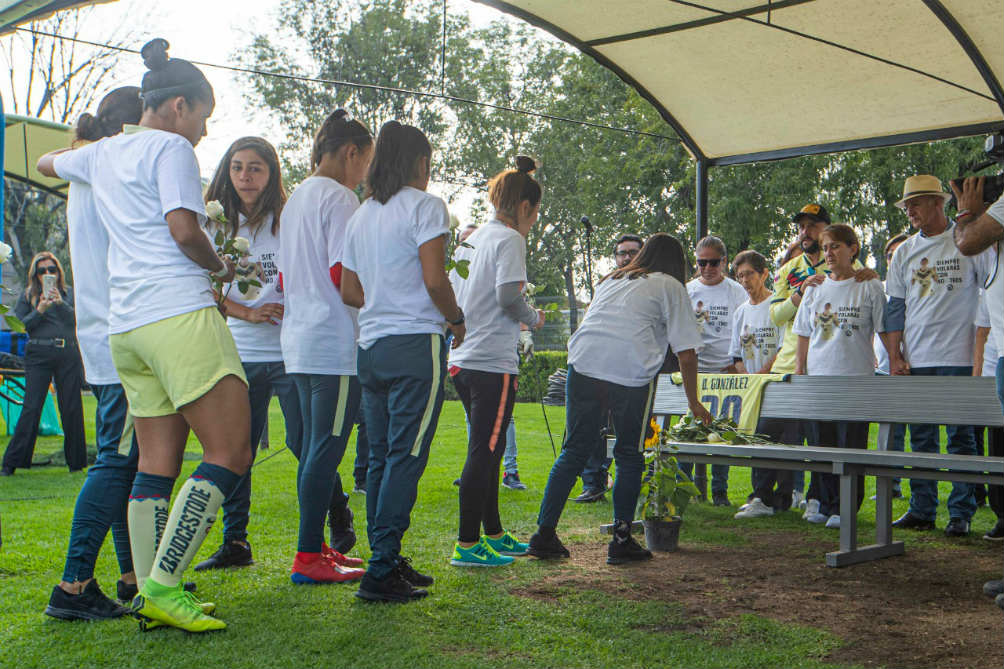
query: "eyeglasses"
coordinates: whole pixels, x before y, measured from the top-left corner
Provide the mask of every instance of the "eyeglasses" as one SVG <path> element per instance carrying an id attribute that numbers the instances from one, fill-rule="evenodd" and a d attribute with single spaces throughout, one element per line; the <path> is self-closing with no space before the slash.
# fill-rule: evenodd
<path id="1" fill-rule="evenodd" d="M 615 257 L 634 257 L 639 254 L 639 250 L 632 249 L 630 250 L 615 251 Z"/>
<path id="2" fill-rule="evenodd" d="M 39 267 L 36 271 L 36 275 L 51 274 L 58 275 L 59 271 L 57 267 L 53 266 L 46 266 L 44 267 Z"/>
<path id="3" fill-rule="evenodd" d="M 699 267 L 703 267 L 707 266 L 714 267 L 718 267 L 723 259 L 721 258 L 715 258 L 711 259 L 697 259 L 697 263 Z"/>

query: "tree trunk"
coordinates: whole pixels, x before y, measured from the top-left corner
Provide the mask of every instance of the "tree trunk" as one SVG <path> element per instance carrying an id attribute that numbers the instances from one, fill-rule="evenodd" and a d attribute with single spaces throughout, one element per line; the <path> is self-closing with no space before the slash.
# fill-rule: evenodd
<path id="1" fill-rule="evenodd" d="M 574 290 L 574 280 L 571 262 L 567 263 L 564 272 L 567 296 L 569 305 L 569 331 L 570 335 L 574 333 L 577 328 L 578 322 L 578 316 L 577 301 Z"/>

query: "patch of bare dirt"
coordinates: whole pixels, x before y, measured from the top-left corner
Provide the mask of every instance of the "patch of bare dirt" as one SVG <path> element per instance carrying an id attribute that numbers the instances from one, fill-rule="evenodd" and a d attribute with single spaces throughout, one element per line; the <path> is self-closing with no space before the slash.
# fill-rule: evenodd
<path id="1" fill-rule="evenodd" d="M 570 567 L 559 568 L 529 588 L 516 591 L 519 595 L 551 599 L 561 587 L 595 587 L 616 596 L 640 600 L 679 601 L 691 623 L 665 631 L 697 631 L 704 621 L 751 614 L 830 631 L 844 643 L 824 660 L 839 665 L 918 667 L 999 668 L 1004 666 L 1004 614 L 982 592 L 983 581 L 1000 577 L 1002 566 L 1000 547 L 965 545 L 955 547 L 911 545 L 902 556 L 837 569 L 825 567 L 823 553 L 831 548 L 810 544 L 802 534 L 780 531 L 751 531 L 749 544 L 741 547 L 682 546 L 679 552 L 657 554 L 653 561 L 624 568 L 606 566 L 606 543 L 573 546 Z"/>

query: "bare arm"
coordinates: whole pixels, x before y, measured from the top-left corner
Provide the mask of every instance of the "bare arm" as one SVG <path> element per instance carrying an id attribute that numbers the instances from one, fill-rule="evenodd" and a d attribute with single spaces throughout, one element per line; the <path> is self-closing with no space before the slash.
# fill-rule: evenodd
<path id="1" fill-rule="evenodd" d="M 809 337 L 799 335 L 796 354 L 796 369 L 795 373 L 799 375 L 805 375 L 807 372 L 807 356 L 809 345 Z"/>
<path id="2" fill-rule="evenodd" d="M 740 374 L 747 374 L 749 373 L 746 369 L 744 364 L 741 359 L 733 363 L 734 369 L 735 369 L 735 373 Z"/>
<path id="3" fill-rule="evenodd" d="M 419 248 L 419 257 L 422 268 L 423 281 L 431 300 L 447 321 L 454 321 L 460 318 L 462 313 L 456 302 L 455 295 L 445 270 L 446 248 L 446 241 L 445 236 L 440 236 L 423 243 Z M 449 324 L 449 328 L 454 336 L 452 347 L 456 348 L 461 344 L 466 333 L 466 326 L 462 323 L 458 325 Z"/>
<path id="4" fill-rule="evenodd" d="M 166 218 L 171 235 L 180 250 L 194 262 L 210 272 L 218 272 L 226 267 L 229 271 L 227 276 L 222 277 L 225 283 L 233 278 L 234 268 L 228 266 L 217 254 L 208 238 L 198 223 L 197 215 L 188 209 L 180 208 L 167 213 Z"/>
<path id="5" fill-rule="evenodd" d="M 46 177 L 55 178 L 59 178 L 54 169 L 54 160 L 56 156 L 70 150 L 69 148 L 65 148 L 50 152 L 42 156 L 38 161 L 36 165 L 37 170 Z"/>
<path id="6" fill-rule="evenodd" d="M 983 189 L 984 177 L 970 177 L 965 179 L 961 190 L 954 182 L 950 183 L 958 201 L 960 211 L 969 211 L 967 215 L 958 217 L 953 231 L 955 243 L 960 252 L 967 256 L 977 255 L 990 246 L 1004 238 L 1004 225 L 985 213 L 985 206 L 983 202 Z"/>
<path id="7" fill-rule="evenodd" d="M 360 308 L 364 307 L 364 294 L 363 289 L 357 275 L 354 271 L 348 269 L 343 266 L 341 280 L 341 295 L 343 303 L 351 307 Z"/>
<path id="8" fill-rule="evenodd" d="M 226 298 L 223 303 L 224 312 L 226 316 L 235 318 L 253 323 L 259 323 L 268 322 L 276 326 L 283 317 L 284 309 L 283 304 L 275 303 L 268 303 L 256 308 L 252 308 L 241 304 L 231 299 Z"/>
<path id="9" fill-rule="evenodd" d="M 769 374 L 776 359 L 778 354 L 776 352 L 764 365 L 757 373 L 760 374 Z"/>
<path id="10" fill-rule="evenodd" d="M 982 376 L 983 360 L 985 351 L 985 347 L 991 328 L 987 327 L 977 327 L 975 333 L 973 351 L 973 376 Z"/>
<path id="11" fill-rule="evenodd" d="M 901 346 L 903 334 L 903 330 L 896 330 L 884 333 L 880 333 L 880 339 L 885 333 L 886 337 L 882 339 L 888 351 L 890 360 L 890 375 L 910 375 L 910 366 L 903 356 Z"/>
<path id="12" fill-rule="evenodd" d="M 689 408 L 696 418 L 706 424 L 713 422 L 713 418 L 706 408 L 700 403 L 697 393 L 698 383 L 697 370 L 698 366 L 696 350 L 688 349 L 676 353 L 678 359 L 685 392 L 687 396 Z"/>

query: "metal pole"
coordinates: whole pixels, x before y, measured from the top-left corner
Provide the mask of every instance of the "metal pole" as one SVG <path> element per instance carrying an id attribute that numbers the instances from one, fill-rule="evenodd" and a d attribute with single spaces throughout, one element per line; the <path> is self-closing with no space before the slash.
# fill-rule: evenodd
<path id="1" fill-rule="evenodd" d="M 696 231 L 698 240 L 708 235 L 708 164 L 706 160 L 698 159 L 696 166 Z"/>

